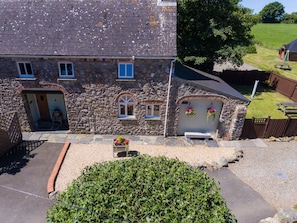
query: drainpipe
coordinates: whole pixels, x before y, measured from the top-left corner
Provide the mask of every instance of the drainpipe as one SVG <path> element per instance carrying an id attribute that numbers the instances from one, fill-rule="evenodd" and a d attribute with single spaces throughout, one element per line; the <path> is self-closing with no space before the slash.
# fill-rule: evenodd
<path id="1" fill-rule="evenodd" d="M 166 132 L 167 134 L 167 128 L 168 112 L 169 103 L 170 95 L 171 83 L 173 71 L 173 67 L 176 60 L 177 59 L 175 59 L 171 61 L 170 70 L 169 76 L 168 87 L 167 97 L 166 108 L 165 116 L 164 131 L 164 137 L 167 137 Z"/>

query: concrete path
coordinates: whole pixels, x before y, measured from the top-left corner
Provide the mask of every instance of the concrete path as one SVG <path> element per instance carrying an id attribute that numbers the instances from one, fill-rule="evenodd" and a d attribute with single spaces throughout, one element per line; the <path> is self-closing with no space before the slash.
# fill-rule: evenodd
<path id="1" fill-rule="evenodd" d="M 259 221 L 268 217 L 272 217 L 277 211 L 272 207 L 265 201 L 261 195 L 254 191 L 251 187 L 244 183 L 235 175 L 227 168 L 220 169 L 222 170 L 211 172 L 205 171 L 220 184 L 217 185 L 221 188 L 222 195 L 226 201 L 228 207 L 231 211 L 236 217 L 239 223 L 258 223 Z"/>

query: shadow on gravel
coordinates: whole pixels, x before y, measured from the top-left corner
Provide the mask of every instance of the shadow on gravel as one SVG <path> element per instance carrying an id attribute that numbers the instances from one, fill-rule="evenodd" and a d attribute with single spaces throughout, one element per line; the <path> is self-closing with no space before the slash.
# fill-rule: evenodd
<path id="1" fill-rule="evenodd" d="M 30 159 L 34 158 L 36 154 L 32 153 L 31 152 L 37 148 L 45 142 L 45 140 L 32 140 L 30 141 L 23 141 L 11 150 L 6 154 L 1 157 L 0 158 L 0 175 L 4 174 L 5 173 L 9 174 L 14 175 L 19 172 L 20 172 L 23 167 L 26 166 Z"/>
<path id="2" fill-rule="evenodd" d="M 128 156 L 130 157 L 134 156 L 138 156 L 139 154 L 139 152 L 138 151 L 130 150 L 129 149 Z M 122 157 L 126 157 L 126 152 L 118 152 L 117 155 L 118 158 Z"/>

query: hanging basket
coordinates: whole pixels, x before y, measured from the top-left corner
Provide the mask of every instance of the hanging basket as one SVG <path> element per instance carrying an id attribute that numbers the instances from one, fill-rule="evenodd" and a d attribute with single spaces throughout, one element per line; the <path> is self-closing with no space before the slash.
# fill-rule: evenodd
<path id="1" fill-rule="evenodd" d="M 192 107 L 188 107 L 187 109 L 186 107 L 185 115 L 189 117 L 192 117 L 196 115 L 196 112 L 194 108 Z"/>
<path id="2" fill-rule="evenodd" d="M 211 107 L 207 109 L 207 119 L 209 119 L 211 117 L 215 118 L 216 114 L 216 109 L 212 107 Z"/>

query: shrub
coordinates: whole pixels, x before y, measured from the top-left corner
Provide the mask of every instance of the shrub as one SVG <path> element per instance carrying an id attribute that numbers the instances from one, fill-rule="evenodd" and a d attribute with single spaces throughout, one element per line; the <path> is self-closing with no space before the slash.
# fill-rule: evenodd
<path id="1" fill-rule="evenodd" d="M 250 54 L 257 54 L 257 51 L 255 45 L 250 45 L 245 49 L 247 49 L 247 53 Z"/>
<path id="2" fill-rule="evenodd" d="M 144 155 L 137 157 L 109 162 L 96 164 L 85 168 L 81 176 L 70 185 L 67 190 L 58 196 L 58 200 L 47 213 L 47 220 L 50 222 L 160 222 L 214 222 L 218 223 L 223 222 L 236 222 L 235 218 L 231 214 L 226 205 L 214 180 L 210 179 L 207 174 L 202 172 L 198 169 L 176 159 L 170 159 L 163 157 L 151 157 Z"/>

